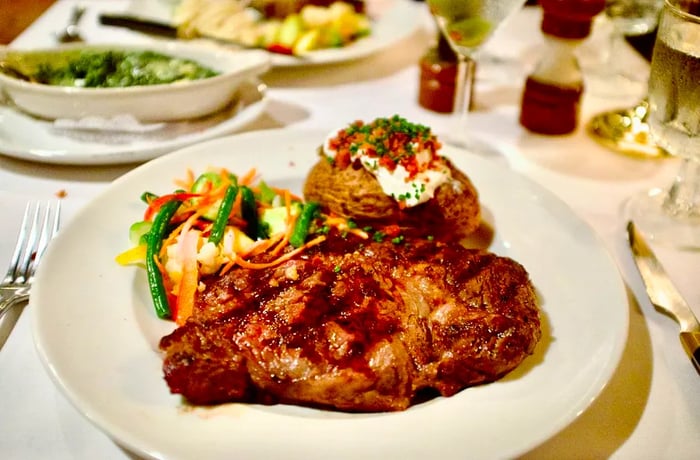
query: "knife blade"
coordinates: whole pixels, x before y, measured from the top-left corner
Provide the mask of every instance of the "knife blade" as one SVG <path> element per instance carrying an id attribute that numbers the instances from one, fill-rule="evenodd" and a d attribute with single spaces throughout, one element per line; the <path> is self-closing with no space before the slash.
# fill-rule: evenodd
<path id="1" fill-rule="evenodd" d="M 108 26 L 120 27 L 150 35 L 173 39 L 180 39 L 177 27 L 168 23 L 128 14 L 106 13 L 100 13 L 98 17 L 100 24 Z M 265 48 L 244 43 L 234 40 L 211 36 L 203 34 L 199 34 L 196 38 L 201 38 L 213 41 L 220 44 L 234 46 L 244 49 L 263 49 L 271 53 L 284 55 L 299 59 L 303 59 L 303 57 L 286 51 L 282 51 L 274 47 Z"/>
<path id="2" fill-rule="evenodd" d="M 700 324 L 688 304 L 668 276 L 665 270 L 632 221 L 627 224 L 628 239 L 634 261 L 643 280 L 647 294 L 655 309 L 675 319 L 680 326 L 680 340 L 683 347 L 698 373 L 700 373 Z"/>

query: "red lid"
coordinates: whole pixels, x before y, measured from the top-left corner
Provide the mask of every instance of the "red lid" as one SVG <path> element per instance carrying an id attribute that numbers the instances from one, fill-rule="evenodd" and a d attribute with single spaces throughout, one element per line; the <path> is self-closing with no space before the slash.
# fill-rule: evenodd
<path id="1" fill-rule="evenodd" d="M 539 2 L 543 10 L 543 18 L 541 26 L 542 31 L 546 34 L 562 38 L 577 39 L 581 39 L 586 37 L 590 34 L 592 21 L 595 16 L 604 10 L 605 4 L 605 0 L 540 0 Z"/>

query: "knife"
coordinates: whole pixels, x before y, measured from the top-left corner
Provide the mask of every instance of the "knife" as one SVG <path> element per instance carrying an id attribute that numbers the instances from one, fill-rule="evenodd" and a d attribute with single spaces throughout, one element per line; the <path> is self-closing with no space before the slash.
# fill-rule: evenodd
<path id="1" fill-rule="evenodd" d="M 687 303 L 669 278 L 664 269 L 632 221 L 627 224 L 628 239 L 635 263 L 644 282 L 647 294 L 651 302 L 657 310 L 675 319 L 680 324 L 680 341 L 696 369 L 700 374 L 700 324 Z"/>
<path id="2" fill-rule="evenodd" d="M 99 16 L 99 20 L 102 25 L 121 27 L 151 35 L 155 35 L 174 39 L 178 37 L 177 27 L 171 25 L 167 23 L 143 18 L 136 16 L 122 14 L 102 13 Z"/>
<path id="3" fill-rule="evenodd" d="M 138 16 L 126 14 L 106 13 L 100 13 L 98 18 L 101 25 L 120 27 L 125 28 L 150 35 L 173 39 L 179 39 L 177 27 L 165 22 L 144 18 Z M 211 40 L 220 44 L 234 46 L 245 49 L 261 49 L 276 54 L 280 54 L 301 59 L 301 56 L 292 54 L 289 50 L 283 50 L 273 47 L 265 48 L 240 42 L 235 40 L 200 34 L 196 37 Z"/>

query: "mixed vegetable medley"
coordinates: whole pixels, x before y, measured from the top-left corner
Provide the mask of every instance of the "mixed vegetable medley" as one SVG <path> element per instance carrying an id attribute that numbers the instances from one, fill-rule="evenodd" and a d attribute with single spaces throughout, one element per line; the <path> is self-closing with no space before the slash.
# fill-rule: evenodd
<path id="1" fill-rule="evenodd" d="M 300 55 L 314 50 L 343 47 L 371 33 L 370 21 L 367 15 L 357 11 L 349 2 L 337 1 L 325 6 L 308 4 L 302 7 L 298 12 L 290 13 L 283 17 L 267 17 L 259 11 L 249 7 L 249 2 L 241 0 L 183 0 L 174 11 L 174 22 L 178 24 L 178 34 L 184 38 L 193 38 L 201 36 L 230 40 L 253 47 L 263 48 L 276 53 L 296 55 Z"/>
<path id="2" fill-rule="evenodd" d="M 289 15 L 282 20 L 271 19 L 266 21 L 260 41 L 261 46 L 276 52 L 300 55 L 313 50 L 342 47 L 370 34 L 370 21 L 366 15 L 356 12 L 350 4 L 342 2 L 336 2 L 327 7 L 308 5 L 302 8 L 299 13 Z"/>
<path id="3" fill-rule="evenodd" d="M 369 229 L 360 229 L 348 219 L 320 214 L 318 203 L 306 202 L 288 190 L 272 187 L 257 178 L 255 169 L 240 177 L 222 168 L 208 170 L 197 177 L 190 171 L 185 179 L 176 181 L 178 189 L 171 193 L 159 196 L 147 191 L 140 196 L 146 205 L 143 219 L 131 225 L 129 233 L 132 247 L 117 256 L 116 261 L 123 265 L 139 264 L 145 267 L 156 314 L 161 318 L 174 320 L 178 324 L 182 325 L 193 312 L 196 294 L 203 276 L 225 274 L 235 266 L 253 269 L 262 269 L 276 266 L 296 256 L 305 250 L 324 241 L 331 228 L 363 238 L 370 238 Z"/>

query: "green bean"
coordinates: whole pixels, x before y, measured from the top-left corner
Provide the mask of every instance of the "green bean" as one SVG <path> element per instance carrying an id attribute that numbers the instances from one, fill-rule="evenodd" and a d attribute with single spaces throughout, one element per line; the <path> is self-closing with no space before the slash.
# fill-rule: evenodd
<path id="1" fill-rule="evenodd" d="M 218 212 L 211 229 L 210 235 L 208 240 L 217 245 L 223 237 L 226 226 L 236 197 L 239 189 L 233 185 L 229 185 L 226 190 L 223 198 L 219 207 Z"/>
<path id="2" fill-rule="evenodd" d="M 145 191 L 147 192 L 143 192 L 140 198 L 144 203 L 148 204 L 152 201 L 158 198 L 158 195 L 155 194 L 151 192 Z"/>
<path id="3" fill-rule="evenodd" d="M 221 185 L 223 179 L 219 173 L 213 172 L 203 172 L 194 182 L 191 187 L 191 191 L 195 193 L 200 193 L 208 187 L 216 188 Z M 237 186 L 238 179 L 236 175 L 229 173 L 228 178 L 232 185 Z"/>
<path id="4" fill-rule="evenodd" d="M 171 313 L 166 289 L 165 289 L 161 272 L 156 261 L 162 246 L 163 239 L 165 238 L 169 222 L 181 204 L 181 200 L 172 200 L 163 204 L 154 218 L 152 227 L 147 236 L 147 244 L 146 267 L 149 289 L 157 316 L 162 319 L 167 319 L 171 317 Z"/>
<path id="5" fill-rule="evenodd" d="M 267 238 L 268 236 L 264 226 L 260 223 L 257 209 L 257 205 L 254 193 L 248 186 L 241 186 L 240 190 L 241 194 L 241 212 L 243 219 L 247 222 L 245 234 L 254 240 Z"/>
<path id="6" fill-rule="evenodd" d="M 303 246 L 304 243 L 311 227 L 312 222 L 319 207 L 319 204 L 314 202 L 308 202 L 304 204 L 295 224 L 292 234 L 290 237 L 290 244 L 296 248 Z"/>
<path id="7" fill-rule="evenodd" d="M 195 193 L 199 193 L 203 191 L 207 186 L 214 187 L 218 187 L 221 183 L 222 180 L 220 175 L 216 173 L 212 172 L 205 172 L 200 175 L 194 182 L 191 187 L 191 191 Z"/>

